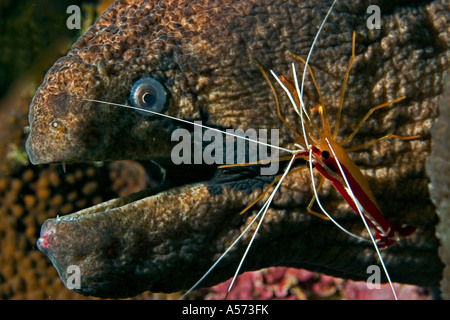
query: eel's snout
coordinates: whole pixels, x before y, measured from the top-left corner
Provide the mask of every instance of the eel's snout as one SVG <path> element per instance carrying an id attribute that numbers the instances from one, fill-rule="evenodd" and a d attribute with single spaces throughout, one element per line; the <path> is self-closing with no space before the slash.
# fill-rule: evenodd
<path id="1" fill-rule="evenodd" d="M 64 256 L 64 252 L 67 248 L 68 239 L 60 230 L 59 218 L 54 219 L 49 219 L 45 221 L 41 228 L 40 236 L 36 243 L 37 248 L 43 253 L 50 259 L 60 275 L 61 275 L 60 271 L 64 269 L 64 271 L 67 264 L 67 259 L 61 259 L 62 256 Z"/>
<path id="2" fill-rule="evenodd" d="M 65 286 L 70 289 L 77 291 L 80 289 L 82 279 L 81 270 L 81 265 L 77 264 L 71 253 L 73 251 L 70 244 L 73 242 L 70 236 L 68 237 L 64 230 L 66 227 L 64 223 L 58 218 L 46 220 L 42 226 L 40 236 L 36 244 L 39 250 L 48 256 Z"/>
<path id="3" fill-rule="evenodd" d="M 25 147 L 31 163 L 35 164 L 39 164 L 55 162 L 64 162 L 72 160 L 76 154 L 71 133 L 72 128 L 78 126 L 79 120 L 82 114 L 81 109 L 82 104 L 79 99 L 71 96 L 63 92 L 56 94 L 43 94 L 39 88 L 30 105 L 28 119 L 30 128 L 30 132 L 26 142 Z M 84 151 L 82 147 L 78 147 L 78 152 Z"/>
<path id="4" fill-rule="evenodd" d="M 66 268 L 65 259 L 61 260 L 59 252 L 64 245 L 64 244 L 59 243 L 58 236 L 58 218 L 54 219 L 49 219 L 45 221 L 41 228 L 40 236 L 36 243 L 37 248 L 43 253 L 48 256 L 61 278 L 64 284 L 66 282 Z"/>
<path id="5" fill-rule="evenodd" d="M 53 219 L 48 219 L 50 220 L 46 220 L 41 229 L 41 231 L 39 239 L 38 239 L 36 244 L 38 249 L 42 252 L 48 255 L 50 251 L 55 245 L 56 240 L 55 227 L 53 223 L 52 224 Z"/>

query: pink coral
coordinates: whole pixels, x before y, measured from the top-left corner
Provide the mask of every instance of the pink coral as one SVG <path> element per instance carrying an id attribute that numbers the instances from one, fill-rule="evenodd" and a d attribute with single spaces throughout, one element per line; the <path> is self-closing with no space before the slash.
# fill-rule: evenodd
<path id="1" fill-rule="evenodd" d="M 228 294 L 227 299 L 232 300 L 240 300 L 257 299 L 261 300 L 278 299 L 288 300 L 299 299 L 356 299 L 360 300 L 383 299 L 394 299 L 389 284 L 382 284 L 379 289 L 369 289 L 366 282 L 357 282 L 329 276 L 304 270 L 284 267 L 272 267 L 263 270 L 244 273 L 237 278 L 230 293 Z M 399 284 L 395 283 L 394 287 L 400 300 L 408 299 L 413 300 L 422 299 L 432 299 L 431 294 L 425 289 L 416 286 Z M 232 279 L 230 279 L 225 282 L 207 289 L 198 290 L 194 296 L 203 295 L 203 299 L 224 299 Z"/>
<path id="2" fill-rule="evenodd" d="M 273 267 L 264 270 L 244 273 L 237 278 L 232 289 L 226 298 L 231 300 L 254 299 L 258 299 L 262 300 L 273 299 L 283 299 L 287 300 L 298 299 L 306 299 L 307 295 L 299 286 L 300 283 L 312 283 L 314 277 L 314 273 L 305 270 L 283 267 Z M 232 279 L 210 288 L 205 296 L 206 299 L 224 299 Z"/>
<path id="3" fill-rule="evenodd" d="M 346 299 L 369 300 L 393 300 L 394 297 L 389 284 L 383 284 L 376 288 L 371 289 L 368 287 L 366 282 L 359 281 L 357 282 L 350 280 L 346 281 L 345 296 Z M 399 300 L 418 300 L 431 299 L 430 294 L 424 289 L 420 287 L 409 285 L 394 283 L 393 285 L 396 292 Z"/>

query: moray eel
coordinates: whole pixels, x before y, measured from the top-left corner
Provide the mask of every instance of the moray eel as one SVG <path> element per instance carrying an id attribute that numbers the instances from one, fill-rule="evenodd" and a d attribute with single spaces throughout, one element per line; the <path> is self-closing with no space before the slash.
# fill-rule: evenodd
<path id="1" fill-rule="evenodd" d="M 121 0 L 114 3 L 49 71 L 34 97 L 29 110 L 30 133 L 25 147 L 33 164 L 128 159 L 152 159 L 165 168 L 168 179 L 158 187 L 46 221 L 42 227 L 38 248 L 48 255 L 66 286 L 69 266 L 77 265 L 81 273 L 81 285 L 73 289 L 83 294 L 104 297 L 128 297 L 146 290 L 169 292 L 190 288 L 242 231 L 261 206 L 262 201 L 242 216 L 238 213 L 258 196 L 274 176 L 261 176 L 258 166 L 220 169 L 215 165 L 195 164 L 178 167 L 171 163 L 171 151 L 178 142 L 171 140 L 172 132 L 179 127 L 193 132 L 194 128 L 176 121 L 155 116 L 146 116 L 125 108 L 82 100 L 86 98 L 131 105 L 130 90 L 140 79 L 151 78 L 158 82 L 166 98 L 159 110 L 177 118 L 202 121 L 205 125 L 222 129 L 279 129 L 280 145 L 292 148 L 293 136 L 277 116 L 274 97 L 258 66 L 290 77 L 291 52 L 305 58 L 330 1 L 233 0 L 163 1 Z M 448 5 L 443 1 L 424 1 L 408 6 L 392 1 L 381 1 L 381 29 L 367 29 L 367 1 L 340 1 L 327 22 L 312 55 L 311 64 L 331 114 L 338 106 L 342 81 L 351 53 L 351 34 L 356 30 L 356 62 L 351 72 L 343 114 L 341 135 L 346 136 L 371 107 L 404 95 L 405 101 L 375 113 L 351 143 L 357 145 L 389 133 L 400 135 L 421 135 L 420 139 L 409 141 L 385 141 L 350 155 L 367 177 L 384 214 L 389 220 L 419 226 L 415 234 L 384 251 L 383 255 L 393 281 L 428 286 L 438 285 L 443 267 L 437 255 L 438 241 L 435 236 L 436 214 L 429 197 L 424 165 L 431 148 L 430 127 L 437 117 L 437 104 L 442 92 L 443 74 L 448 67 L 449 55 Z M 361 243 L 338 230 L 333 224 L 308 214 L 306 208 L 312 196 L 309 173 L 301 172 L 288 176 L 269 211 L 243 267 L 245 271 L 280 265 L 305 268 L 349 279 L 367 280 L 367 266 L 378 263 L 372 244 Z M 356 233 L 365 234 L 361 220 L 329 186 L 325 185 L 321 193 L 322 204 L 346 227 Z M 232 276 L 250 238 L 249 233 L 200 286 L 211 286 Z M 301 127 L 284 94 L 277 88 L 283 114 L 293 126 Z M 312 107 L 318 98 L 313 86 L 307 82 L 305 104 Z"/>

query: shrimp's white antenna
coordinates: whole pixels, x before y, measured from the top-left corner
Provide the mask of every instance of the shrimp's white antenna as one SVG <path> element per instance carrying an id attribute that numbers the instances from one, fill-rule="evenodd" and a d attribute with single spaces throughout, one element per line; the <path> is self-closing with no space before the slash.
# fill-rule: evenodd
<path id="1" fill-rule="evenodd" d="M 241 266 L 257 232 L 265 216 L 274 196 L 282 181 L 289 171 L 290 168 L 295 160 L 295 156 L 294 154 L 289 163 L 288 167 L 283 176 L 278 183 L 274 191 L 269 198 L 262 207 L 258 213 L 240 235 L 236 239 L 226 250 L 195 284 L 187 291 L 184 294 L 181 298 L 182 299 L 195 289 L 210 273 L 217 265 L 247 232 L 257 219 L 262 215 L 261 220 L 258 225 L 244 255 L 240 262 L 239 266 L 236 272 L 232 282 L 228 290 L 228 294 L 232 286 Z"/>
<path id="2" fill-rule="evenodd" d="M 148 113 L 153 115 L 157 115 L 169 119 L 185 123 L 195 126 L 203 128 L 223 134 L 231 136 L 266 146 L 268 147 L 277 149 L 293 154 L 295 151 L 275 145 L 269 144 L 261 141 L 255 140 L 245 136 L 243 136 L 229 132 L 224 131 L 219 129 L 210 127 L 196 122 L 184 119 L 179 118 L 150 110 L 143 109 L 138 107 L 127 105 L 98 100 L 85 98 L 81 98 L 82 100 L 92 102 L 99 103 L 126 108 Z"/>
<path id="3" fill-rule="evenodd" d="M 302 100 L 303 94 L 304 85 L 306 74 L 307 68 L 312 52 L 325 23 L 333 8 L 336 3 L 337 0 L 334 0 L 328 11 L 319 28 L 314 39 L 310 49 L 305 63 L 304 70 L 302 78 L 301 90 L 299 92 L 298 87 L 298 83 L 296 83 L 296 87 L 301 105 L 302 108 L 304 108 L 303 98 Z"/>
<path id="4" fill-rule="evenodd" d="M 270 70 L 271 73 L 276 80 L 287 94 L 297 114 L 300 116 L 301 120 L 303 137 L 305 141 L 306 147 L 309 145 L 304 124 L 303 113 L 305 109 L 303 108 L 302 107 L 302 111 L 300 111 L 294 98 L 289 90 L 273 70 Z M 294 77 L 297 79 L 295 71 L 295 66 L 293 63 L 292 66 L 294 73 Z M 307 114 L 306 111 L 305 114 Z"/>
<path id="5" fill-rule="evenodd" d="M 252 244 L 261 225 L 269 208 L 272 201 L 277 191 L 278 190 L 293 164 L 297 155 L 294 154 L 289 163 L 284 173 L 278 182 L 275 188 L 272 192 L 269 198 L 265 203 L 261 210 L 265 209 L 264 210 L 259 223 L 249 243 L 243 256 L 235 273 L 228 289 L 227 294 L 228 295 L 233 285 L 245 259 Z"/>

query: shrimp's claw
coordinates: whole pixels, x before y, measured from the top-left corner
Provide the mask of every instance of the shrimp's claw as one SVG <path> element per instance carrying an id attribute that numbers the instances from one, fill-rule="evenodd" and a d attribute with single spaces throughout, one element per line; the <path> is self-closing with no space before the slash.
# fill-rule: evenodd
<path id="1" fill-rule="evenodd" d="M 407 237 L 411 235 L 416 231 L 417 227 L 405 224 L 392 223 L 389 233 L 386 236 L 379 232 L 378 231 L 375 237 L 375 240 L 379 249 L 383 249 L 390 246 L 394 244 L 401 238 Z"/>
<path id="2" fill-rule="evenodd" d="M 406 237 L 411 235 L 416 231 L 417 227 L 406 224 L 393 224 L 393 228 L 396 233 L 398 233 L 398 236 L 401 237 Z"/>

